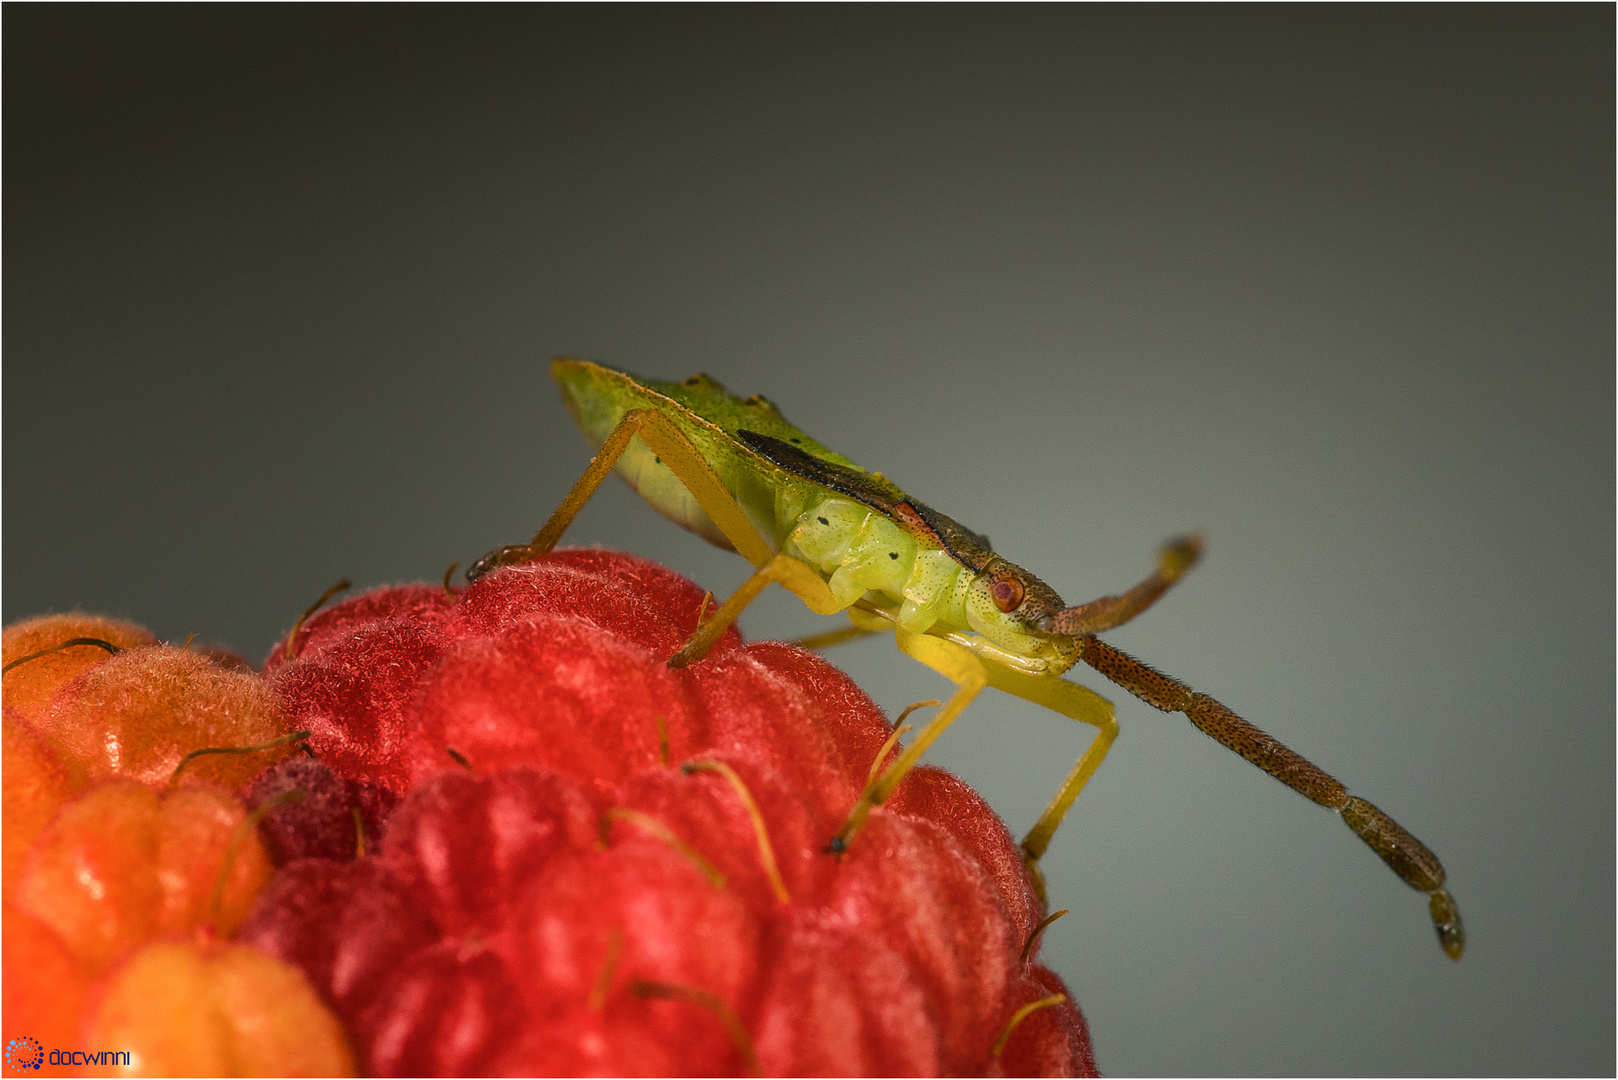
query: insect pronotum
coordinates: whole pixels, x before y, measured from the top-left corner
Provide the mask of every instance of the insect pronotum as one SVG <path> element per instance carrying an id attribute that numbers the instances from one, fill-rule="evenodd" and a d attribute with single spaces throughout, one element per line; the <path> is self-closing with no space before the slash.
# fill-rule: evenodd
<path id="1" fill-rule="evenodd" d="M 827 849 L 846 851 L 873 808 L 888 798 L 926 750 L 987 685 L 1094 727 L 1097 733 L 1020 846 L 1043 899 L 1039 861 L 1065 814 L 1107 752 L 1119 729 L 1110 702 L 1061 675 L 1080 660 L 1158 710 L 1183 713 L 1199 729 L 1309 799 L 1333 811 L 1410 886 L 1426 894 L 1440 944 L 1451 959 L 1460 959 L 1466 942 L 1461 919 L 1437 857 L 1397 823 L 1324 772 L 1213 699 L 1119 651 L 1097 637 L 1149 608 L 1198 558 L 1203 541 L 1193 534 L 1165 546 L 1155 571 L 1127 592 L 1071 607 L 1035 575 L 993 553 L 987 539 L 908 496 L 892 482 L 831 451 L 786 421 L 775 404 L 759 395 L 741 399 L 704 374 L 678 382 L 649 381 L 584 360 L 560 357 L 550 367 L 579 426 L 599 450 L 587 470 L 531 542 L 491 551 L 466 572 L 469 579 L 549 552 L 583 505 L 614 467 L 658 512 L 716 544 L 744 555 L 756 571 L 667 662 L 677 668 L 699 661 L 752 600 L 771 582 L 785 586 L 818 614 L 846 613 L 854 626 L 821 641 L 891 630 L 901 650 L 955 682 L 955 692 L 893 764 L 870 780 Z"/>

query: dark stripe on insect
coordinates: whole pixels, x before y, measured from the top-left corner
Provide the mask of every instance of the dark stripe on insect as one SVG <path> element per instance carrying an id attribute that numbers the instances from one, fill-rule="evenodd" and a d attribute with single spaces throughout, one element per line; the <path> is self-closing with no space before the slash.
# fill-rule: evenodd
<path id="1" fill-rule="evenodd" d="M 939 512 L 906 497 L 892 483 L 819 458 L 772 437 L 748 430 L 737 430 L 738 439 L 772 463 L 792 474 L 867 505 L 899 523 L 914 535 L 945 550 L 954 560 L 975 572 L 981 571 L 991 558 L 992 552 L 987 540 Z"/>

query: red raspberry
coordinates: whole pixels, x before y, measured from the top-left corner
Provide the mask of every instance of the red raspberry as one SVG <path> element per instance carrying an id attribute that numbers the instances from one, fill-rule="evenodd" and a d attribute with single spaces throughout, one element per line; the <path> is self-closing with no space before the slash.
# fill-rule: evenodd
<path id="1" fill-rule="evenodd" d="M 389 791 L 341 777 L 317 759 L 299 755 L 286 760 L 256 776 L 243 790 L 244 801 L 250 809 L 265 809 L 258 831 L 271 861 L 278 866 L 297 858 L 316 857 L 336 859 L 353 858 L 380 843 L 381 829 L 398 798 Z"/>
<path id="2" fill-rule="evenodd" d="M 732 628 L 703 662 L 676 673 L 664 663 L 693 631 L 705 600 L 697 587 L 652 563 L 603 551 L 566 551 L 485 577 L 456 597 L 418 585 L 384 590 L 337 605 L 300 629 L 291 661 L 280 645 L 265 666 L 283 706 L 323 761 L 348 781 L 401 793 L 377 850 L 358 860 L 293 860 L 266 889 L 239 938 L 300 966 L 348 1026 L 363 1068 L 382 1073 L 1087 1074 L 1096 1072 L 1082 1018 L 1056 975 L 1021 955 L 1041 912 L 1013 841 L 994 813 L 963 783 L 934 769 L 916 769 L 838 860 L 822 850 L 862 790 L 892 727 L 852 682 L 817 656 L 780 643 L 745 644 Z"/>

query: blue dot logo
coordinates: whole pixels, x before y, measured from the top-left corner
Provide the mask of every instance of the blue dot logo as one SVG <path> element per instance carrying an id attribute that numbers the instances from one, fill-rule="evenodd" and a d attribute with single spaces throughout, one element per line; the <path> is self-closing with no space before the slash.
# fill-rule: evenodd
<path id="1" fill-rule="evenodd" d="M 19 1037 L 8 1040 L 5 1055 L 7 1066 L 20 1071 L 40 1069 L 44 1062 L 45 1054 L 42 1045 L 36 1040 L 30 1037 Z"/>

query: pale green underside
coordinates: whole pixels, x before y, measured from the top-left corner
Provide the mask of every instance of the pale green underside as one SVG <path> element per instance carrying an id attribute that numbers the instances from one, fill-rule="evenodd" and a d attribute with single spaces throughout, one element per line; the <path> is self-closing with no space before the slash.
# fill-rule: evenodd
<path id="1" fill-rule="evenodd" d="M 786 421 L 772 403 L 762 398 L 740 399 L 704 375 L 679 383 L 646 381 L 590 362 L 565 360 L 552 365 L 567 404 L 592 445 L 599 447 L 632 408 L 653 408 L 672 419 L 715 472 L 771 549 L 800 559 L 819 571 L 840 603 L 851 604 L 869 592 L 878 593 L 884 606 L 897 606 L 900 626 L 921 633 L 936 623 L 967 629 L 966 596 L 974 577 L 939 546 L 930 545 L 875 510 L 779 468 L 736 440 L 738 430 L 752 430 L 794 445 L 823 460 L 856 469 L 860 466 L 829 450 Z M 615 469 L 657 512 L 727 550 L 735 549 L 677 476 L 636 436 Z"/>

